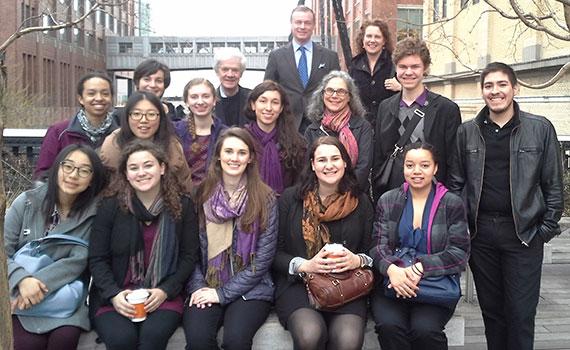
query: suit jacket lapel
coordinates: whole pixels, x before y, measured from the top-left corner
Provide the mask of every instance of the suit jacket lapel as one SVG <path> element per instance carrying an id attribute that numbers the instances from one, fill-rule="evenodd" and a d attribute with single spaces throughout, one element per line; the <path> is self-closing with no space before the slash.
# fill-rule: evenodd
<path id="1" fill-rule="evenodd" d="M 322 54 L 320 46 L 313 42 L 313 51 L 312 56 L 311 71 L 308 82 L 307 87 L 314 83 L 320 83 L 319 79 L 317 78 L 316 78 L 320 63 Z M 317 81 L 314 80 L 317 79 Z"/>
<path id="2" fill-rule="evenodd" d="M 427 103 L 422 110 L 425 114 L 424 121 L 424 128 L 423 132 L 424 134 L 424 138 L 427 138 L 430 134 L 436 117 L 433 112 L 437 104 L 434 100 L 434 94 L 429 91 L 428 90 L 428 94 L 426 102 Z"/>
<path id="3" fill-rule="evenodd" d="M 292 43 L 289 43 L 288 46 L 287 50 L 287 54 L 284 56 L 288 66 L 289 65 L 291 70 L 290 70 L 295 77 L 295 80 L 297 84 L 297 86 L 301 92 L 305 90 L 299 76 L 297 67 L 295 59 L 295 55 L 294 48 Z"/>

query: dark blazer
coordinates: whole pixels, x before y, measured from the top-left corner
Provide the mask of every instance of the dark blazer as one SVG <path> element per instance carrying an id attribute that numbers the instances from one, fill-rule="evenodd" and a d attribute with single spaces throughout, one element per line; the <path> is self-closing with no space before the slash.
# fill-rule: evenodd
<path id="1" fill-rule="evenodd" d="M 92 229 L 89 248 L 89 268 L 92 274 L 93 282 L 90 293 L 90 312 L 92 317 L 101 305 L 111 305 L 110 299 L 123 290 L 123 284 L 128 270 L 130 254 L 130 245 L 137 233 L 137 228 L 131 226 L 132 214 L 121 210 L 116 196 L 103 200 L 95 218 Z M 176 234 L 179 240 L 178 265 L 175 273 L 167 277 L 158 287 L 166 293 L 169 300 L 179 295 L 186 281 L 192 272 L 199 257 L 199 243 L 197 218 L 192 200 L 184 195 L 182 199 L 182 207 L 181 220 L 176 222 Z"/>
<path id="2" fill-rule="evenodd" d="M 301 279 L 296 276 L 290 275 L 288 271 L 290 261 L 295 257 L 311 258 L 307 254 L 305 241 L 303 237 L 302 226 L 303 199 L 299 196 L 299 186 L 295 186 L 285 190 L 283 194 L 279 199 L 279 231 L 277 251 L 273 265 L 274 277 L 276 284 L 276 290 L 275 297 L 278 298 L 292 283 L 302 283 Z M 348 216 L 340 220 L 326 223 L 331 236 L 331 243 L 341 243 L 353 253 L 368 253 L 371 246 L 372 230 L 374 215 L 372 204 L 366 194 L 360 194 L 358 207 Z"/>
<path id="3" fill-rule="evenodd" d="M 436 174 L 436 179 L 446 185 L 448 178 L 448 169 L 451 165 L 453 151 L 455 147 L 456 133 L 457 129 L 461 123 L 461 117 L 459 107 L 452 101 L 438 94 L 428 91 L 427 105 L 422 108 L 425 114 L 424 121 L 424 131 L 425 141 L 433 145 L 438 153 L 438 170 Z M 383 101 L 380 105 L 376 119 L 374 139 L 374 155 L 372 175 L 372 187 L 375 199 L 379 198 L 382 194 L 375 189 L 374 179 L 385 160 L 392 154 L 394 147 L 400 136 L 398 131 L 399 125 L 398 117 L 402 92 L 401 92 Z M 403 171 L 403 160 L 400 155 L 396 160 L 390 180 L 390 188 L 397 188 L 404 182 Z"/>
<path id="4" fill-rule="evenodd" d="M 312 94 L 318 86 L 324 76 L 333 70 L 341 70 L 337 53 L 313 42 L 313 52 L 310 77 L 306 88 L 304 88 L 300 79 L 297 68 L 294 51 L 292 42 L 271 52 L 269 56 L 264 78 L 266 80 L 272 80 L 282 85 L 288 95 L 290 104 L 294 115 L 297 129 L 300 126 L 304 115 L 305 109 Z"/>

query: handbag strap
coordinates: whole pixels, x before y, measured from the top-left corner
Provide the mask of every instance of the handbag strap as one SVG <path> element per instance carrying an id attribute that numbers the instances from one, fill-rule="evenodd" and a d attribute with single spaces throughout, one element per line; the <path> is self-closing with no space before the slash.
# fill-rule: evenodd
<path id="1" fill-rule="evenodd" d="M 82 247 L 88 248 L 88 242 L 80 238 L 65 234 L 52 234 L 36 240 L 40 244 L 52 243 L 57 244 L 66 244 L 84 246 Z"/>
<path id="2" fill-rule="evenodd" d="M 402 151 L 404 146 L 407 142 L 413 132 L 420 121 L 425 115 L 425 113 L 419 109 L 416 108 L 414 111 L 414 116 L 407 126 L 404 132 L 398 140 L 394 147 L 394 152 L 389 156 L 395 158 L 397 154 Z"/>

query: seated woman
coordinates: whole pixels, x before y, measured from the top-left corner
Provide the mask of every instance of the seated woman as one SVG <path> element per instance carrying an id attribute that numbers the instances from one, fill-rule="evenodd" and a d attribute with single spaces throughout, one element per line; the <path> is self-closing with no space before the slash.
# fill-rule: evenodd
<path id="1" fill-rule="evenodd" d="M 221 131 L 227 127 L 218 118 L 213 115 L 213 111 L 216 103 L 216 92 L 214 87 L 211 82 L 203 78 L 194 78 L 187 83 L 184 89 L 183 94 L 184 101 L 189 111 L 187 117 L 175 123 L 175 130 L 181 142 L 184 153 L 187 163 L 191 169 L 193 185 L 197 187 L 206 176 L 206 170 L 211 159 L 215 143 Z"/>
<path id="2" fill-rule="evenodd" d="M 437 160 L 433 146 L 426 143 L 415 143 L 407 146 L 404 152 L 404 172 L 405 182 L 401 187 L 387 192 L 379 199 L 377 212 L 379 216 L 374 223 L 374 241 L 379 243 L 371 249 L 375 267 L 384 277 L 389 279 L 389 287 L 396 293 L 397 299 L 387 297 L 383 288 L 377 288 L 373 294 L 372 309 L 382 350 L 417 349 L 447 349 L 447 340 L 443 330 L 453 313 L 456 305 L 450 307 L 413 301 L 421 287 L 420 280 L 425 277 L 448 275 L 460 273 L 465 267 L 469 256 L 470 242 L 463 203 L 461 198 L 451 193 L 441 183 L 434 183 L 437 166 Z M 411 249 L 417 252 L 412 265 L 406 267 L 403 260 L 397 255 L 399 251 Z"/>
<path id="3" fill-rule="evenodd" d="M 287 189 L 279 199 L 279 234 L 278 249 L 273 266 L 276 281 L 275 306 L 277 314 L 282 325 L 291 332 L 295 349 L 361 349 L 363 343 L 366 320 L 366 298 L 360 298 L 331 311 L 316 310 L 310 306 L 307 293 L 303 281 L 298 275 L 302 273 L 313 273 L 342 272 L 366 265 L 371 266 L 372 259 L 364 254 L 370 249 L 373 214 L 372 204 L 367 196 L 359 190 L 348 153 L 337 138 L 328 136 L 316 139 L 309 151 L 310 163 L 306 167 L 299 185 Z M 330 257 L 325 245 L 327 243 L 340 243 L 345 247 L 339 257 Z"/>
<path id="4" fill-rule="evenodd" d="M 62 287 L 78 279 L 82 279 L 86 287 L 88 283 L 88 277 L 85 273 L 87 265 L 87 248 L 79 245 L 62 245 L 46 248 L 48 254 L 55 262 L 31 274 L 13 259 L 15 253 L 28 242 L 54 234 L 65 234 L 88 241 L 92 222 L 96 212 L 98 194 L 105 185 L 105 177 L 103 165 L 94 151 L 89 146 L 72 144 L 64 148 L 55 159 L 48 176 L 47 183 L 19 195 L 7 211 L 4 224 L 4 246 L 7 258 L 9 287 L 12 297 L 12 311 L 16 313 L 18 309 L 29 309 L 38 304 L 50 301 L 45 299 Z M 76 349 L 82 329 L 88 331 L 90 327 L 85 299 L 88 294 L 85 292 L 77 310 L 69 317 L 63 318 L 16 315 L 12 315 L 14 343 L 15 349 Z"/>
<path id="5" fill-rule="evenodd" d="M 191 193 L 192 187 L 191 173 L 187 163 L 181 146 L 174 132 L 172 124 L 166 116 L 162 103 L 152 92 L 140 91 L 132 94 L 128 100 L 125 109 L 125 113 L 121 114 L 121 127 L 109 135 L 105 140 L 100 151 L 100 156 L 105 166 L 112 171 L 114 179 L 118 168 L 121 151 L 130 142 L 134 140 L 150 140 L 161 147 L 166 152 L 171 170 L 184 193 Z M 113 184 L 118 183 L 113 179 Z"/>
<path id="6" fill-rule="evenodd" d="M 304 163 L 306 148 L 306 142 L 296 129 L 287 96 L 280 84 L 267 80 L 256 86 L 249 95 L 245 111 L 246 117 L 254 121 L 245 126 L 258 142 L 260 172 L 262 180 L 267 184 L 279 195 L 288 187 L 295 183 Z"/>
<path id="7" fill-rule="evenodd" d="M 266 318 L 270 310 L 274 290 L 269 271 L 275 252 L 277 241 L 277 204 L 271 189 L 261 181 L 257 168 L 258 158 L 251 135 L 244 129 L 233 127 L 222 132 L 215 146 L 215 160 L 210 163 L 206 178 L 199 187 L 196 198 L 199 211 L 200 227 L 201 263 L 196 269 L 187 285 L 187 291 L 190 296 L 189 301 L 185 308 L 183 324 L 187 342 L 186 349 L 218 349 L 216 337 L 220 326 L 224 326 L 222 348 L 227 349 L 251 349 L 253 337 Z"/>
<path id="8" fill-rule="evenodd" d="M 369 187 L 368 179 L 372 162 L 372 137 L 373 133 L 370 123 L 365 119 L 366 111 L 360 99 L 358 91 L 353 80 L 345 71 L 331 71 L 323 79 L 313 94 L 307 108 L 307 118 L 312 121 L 305 131 L 305 137 L 310 145 L 319 137 L 329 135 L 338 137 L 349 154 L 359 186 L 362 191 L 367 191 Z"/>
<path id="9" fill-rule="evenodd" d="M 194 205 L 190 198 L 181 193 L 165 153 L 159 145 L 147 140 L 135 140 L 126 146 L 121 154 L 119 165 L 118 192 L 112 196 L 103 200 L 94 222 L 89 250 L 89 267 L 92 274 L 92 285 L 90 295 L 90 312 L 95 330 L 108 349 L 165 349 L 169 339 L 178 326 L 182 315 L 184 299 L 183 287 L 198 259 L 198 229 Z M 125 299 L 134 289 L 146 289 L 149 295 L 143 306 L 148 316 L 141 324 L 131 321 L 135 315 L 135 308 Z"/>
<path id="10" fill-rule="evenodd" d="M 47 171 L 54 164 L 54 160 L 62 149 L 70 144 L 85 144 L 96 149 L 101 146 L 105 137 L 118 127 L 112 116 L 113 86 L 111 80 L 105 73 L 93 72 L 80 77 L 77 87 L 77 98 L 81 107 L 75 116 L 68 120 L 57 122 L 49 127 L 43 140 L 34 174 L 34 179 L 40 179 L 45 178 Z"/>

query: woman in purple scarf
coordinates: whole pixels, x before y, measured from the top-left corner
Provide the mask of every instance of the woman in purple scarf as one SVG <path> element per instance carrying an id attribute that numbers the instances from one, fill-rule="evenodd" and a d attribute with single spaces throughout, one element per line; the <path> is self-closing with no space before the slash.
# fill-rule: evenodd
<path id="1" fill-rule="evenodd" d="M 254 146 L 254 140 L 246 130 L 234 127 L 223 131 L 216 142 L 213 161 L 209 164 L 206 177 L 199 187 L 196 196 L 200 226 L 200 242 L 202 257 L 187 285 L 188 299 L 185 306 L 183 324 L 187 342 L 186 349 L 218 349 L 217 334 L 219 328 L 224 325 L 223 349 L 251 349 L 253 337 L 268 315 L 273 299 L 273 285 L 269 271 L 276 250 L 277 238 L 277 209 L 275 197 L 271 189 L 261 181 L 258 170 L 258 155 Z"/>
<path id="2" fill-rule="evenodd" d="M 304 138 L 296 130 L 287 96 L 280 84 L 267 80 L 256 86 L 249 95 L 248 101 L 245 112 L 246 116 L 253 121 L 245 126 L 258 142 L 260 171 L 262 180 L 267 184 L 279 195 L 288 187 L 294 184 L 304 164 L 304 159 L 307 146 Z"/>

